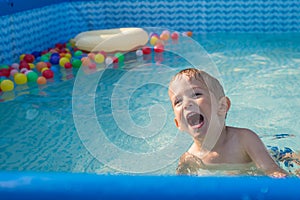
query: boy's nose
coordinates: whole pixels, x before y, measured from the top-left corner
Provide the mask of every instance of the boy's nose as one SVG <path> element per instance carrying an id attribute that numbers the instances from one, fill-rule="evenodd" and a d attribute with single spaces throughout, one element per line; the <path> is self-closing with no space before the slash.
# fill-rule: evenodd
<path id="1" fill-rule="evenodd" d="M 188 100 L 184 102 L 184 109 L 187 109 L 192 106 L 192 101 Z"/>

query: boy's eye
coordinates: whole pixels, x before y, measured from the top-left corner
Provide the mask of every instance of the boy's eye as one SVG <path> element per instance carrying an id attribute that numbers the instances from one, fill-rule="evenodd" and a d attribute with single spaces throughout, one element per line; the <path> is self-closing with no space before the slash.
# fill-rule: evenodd
<path id="1" fill-rule="evenodd" d="M 198 92 L 195 92 L 193 96 L 196 97 L 198 97 L 202 96 L 202 93 Z"/>
<path id="2" fill-rule="evenodd" d="M 181 103 L 182 102 L 181 99 L 176 99 L 174 102 L 174 106 L 175 106 Z"/>

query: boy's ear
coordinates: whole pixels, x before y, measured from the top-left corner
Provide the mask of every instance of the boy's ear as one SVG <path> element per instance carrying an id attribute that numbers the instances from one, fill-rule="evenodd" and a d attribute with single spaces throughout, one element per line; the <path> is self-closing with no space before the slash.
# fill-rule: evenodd
<path id="1" fill-rule="evenodd" d="M 178 121 L 175 117 L 174 120 L 176 126 L 180 131 L 181 129 Z"/>
<path id="2" fill-rule="evenodd" d="M 230 99 L 227 97 L 226 96 L 222 97 L 219 101 L 219 107 L 218 114 L 221 115 L 226 115 L 226 114 L 230 108 L 231 104 Z"/>

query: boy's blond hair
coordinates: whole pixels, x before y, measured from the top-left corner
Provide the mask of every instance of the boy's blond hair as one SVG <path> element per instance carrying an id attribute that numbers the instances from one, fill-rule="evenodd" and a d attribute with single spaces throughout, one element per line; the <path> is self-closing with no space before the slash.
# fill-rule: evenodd
<path id="1" fill-rule="evenodd" d="M 223 88 L 219 81 L 215 78 L 206 72 L 205 71 L 194 68 L 190 68 L 179 71 L 171 80 L 170 83 L 170 86 L 174 80 L 179 79 L 184 75 L 186 76 L 190 79 L 195 78 L 196 80 L 203 81 L 207 87 L 209 91 L 213 93 L 217 99 L 218 100 L 225 96 L 225 93 Z"/>

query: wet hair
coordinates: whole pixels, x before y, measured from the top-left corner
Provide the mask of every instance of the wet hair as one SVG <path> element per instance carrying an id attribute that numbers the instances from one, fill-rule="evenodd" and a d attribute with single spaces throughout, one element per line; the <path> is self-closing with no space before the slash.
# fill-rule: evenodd
<path id="1" fill-rule="evenodd" d="M 194 68 L 189 68 L 182 70 L 179 72 L 171 79 L 170 84 L 170 85 L 177 79 L 183 78 L 182 77 L 183 75 L 188 77 L 190 79 L 195 78 L 195 79 L 200 81 L 204 81 L 205 84 L 210 92 L 212 92 L 218 100 L 225 96 L 225 93 L 223 88 L 219 81 L 215 78 L 206 72 L 205 71 Z"/>

